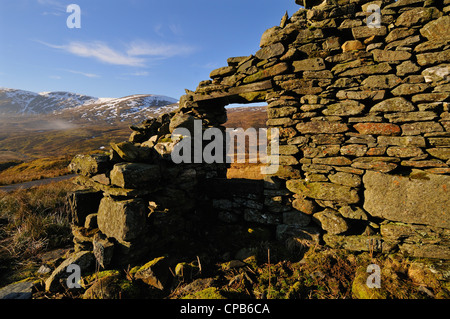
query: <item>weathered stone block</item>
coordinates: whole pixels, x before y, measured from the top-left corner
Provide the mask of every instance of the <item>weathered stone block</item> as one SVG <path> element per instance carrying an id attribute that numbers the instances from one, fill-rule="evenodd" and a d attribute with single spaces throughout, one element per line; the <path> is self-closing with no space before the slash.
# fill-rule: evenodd
<path id="1" fill-rule="evenodd" d="M 442 64 L 440 65 L 428 68 L 422 71 L 422 73 L 421 73 L 424 77 L 426 82 L 437 82 L 445 80 L 449 78 L 450 76 L 450 64 Z"/>
<path id="2" fill-rule="evenodd" d="M 292 207 L 297 210 L 308 215 L 311 215 L 316 212 L 317 208 L 317 206 L 313 200 L 309 200 L 303 197 L 299 196 L 292 203 Z"/>
<path id="3" fill-rule="evenodd" d="M 450 147 L 450 138 L 446 137 L 429 137 L 427 139 L 430 145 L 434 147 Z"/>
<path id="4" fill-rule="evenodd" d="M 155 183 L 158 183 L 161 177 L 160 168 L 158 165 L 143 164 L 137 163 L 119 163 L 121 164 L 116 164 L 110 174 L 111 181 L 112 185 L 127 189 L 133 188 L 137 188 L 145 186 L 151 187 L 155 186 Z"/>
<path id="5" fill-rule="evenodd" d="M 423 66 L 430 65 L 447 62 L 450 60 L 450 50 L 445 50 L 447 51 L 442 51 L 429 53 L 425 53 L 416 55 L 417 61 L 419 65 Z"/>
<path id="6" fill-rule="evenodd" d="M 363 209 L 357 206 L 344 206 L 339 209 L 339 213 L 344 217 L 349 219 L 362 220 L 368 220 L 368 217 L 366 213 L 365 213 Z"/>
<path id="7" fill-rule="evenodd" d="M 357 115 L 362 113 L 365 108 L 365 105 L 357 101 L 351 100 L 347 100 L 339 103 L 329 105 L 322 113 L 325 115 L 330 116 L 342 116 Z"/>
<path id="8" fill-rule="evenodd" d="M 423 121 L 431 121 L 437 118 L 437 114 L 435 112 L 429 111 L 419 111 L 417 112 L 403 112 L 386 114 L 385 116 L 389 121 L 393 123 L 397 123 Z"/>
<path id="9" fill-rule="evenodd" d="M 347 203 L 358 203 L 360 199 L 358 194 L 356 190 L 350 187 L 331 183 L 308 182 L 301 180 L 289 180 L 286 184 L 287 188 L 294 193 L 315 199 L 328 200 L 341 201 Z"/>
<path id="10" fill-rule="evenodd" d="M 123 200 L 121 201 L 115 200 L 109 197 L 104 197 L 101 202 L 98 212 L 97 220 L 100 231 L 107 236 L 115 239 L 121 242 L 126 242 L 138 238 L 142 233 L 145 228 L 146 218 L 146 207 L 145 202 L 141 199 Z"/>
<path id="11" fill-rule="evenodd" d="M 408 61 L 404 61 L 404 62 L 397 66 L 397 73 L 395 73 L 399 76 L 403 76 L 408 74 L 412 74 L 417 72 L 420 71 L 420 67 L 417 66 L 414 62 Z"/>
<path id="12" fill-rule="evenodd" d="M 263 80 L 268 78 L 271 77 L 282 74 L 289 70 L 289 66 L 285 63 L 280 63 L 266 69 L 261 70 L 254 74 L 248 76 L 248 77 L 244 78 L 243 82 L 247 84 Z"/>
<path id="13" fill-rule="evenodd" d="M 323 211 L 313 215 L 314 222 L 315 220 L 321 227 L 323 229 L 329 234 L 336 235 L 345 232 L 349 229 L 349 225 L 341 215 L 336 211 L 328 208 Z"/>
<path id="14" fill-rule="evenodd" d="M 374 75 L 370 76 L 362 82 L 362 85 L 369 88 L 384 89 L 390 89 L 401 83 L 402 81 L 400 78 L 392 74 L 387 74 L 389 75 Z"/>
<path id="15" fill-rule="evenodd" d="M 326 68 L 324 60 L 321 58 L 310 58 L 312 59 L 307 59 L 299 61 L 295 61 L 293 62 L 294 72 L 309 71 L 316 71 L 323 70 Z"/>
<path id="16" fill-rule="evenodd" d="M 368 148 L 366 145 L 358 144 L 348 144 L 350 145 L 345 145 L 341 147 L 340 152 L 342 155 L 353 156 L 358 156 L 356 157 L 364 156 L 368 150 Z"/>
<path id="17" fill-rule="evenodd" d="M 362 169 L 367 170 L 371 170 L 386 173 L 390 172 L 396 169 L 398 165 L 397 164 L 380 161 L 372 161 L 370 162 L 355 162 L 350 165 L 354 168 Z"/>
<path id="18" fill-rule="evenodd" d="M 447 101 L 450 97 L 450 93 L 423 93 L 421 94 L 417 94 L 413 96 L 412 96 L 411 100 L 416 103 L 427 102 L 438 102 Z"/>
<path id="19" fill-rule="evenodd" d="M 394 41 L 408 37 L 414 34 L 415 32 L 415 30 L 410 28 L 395 28 L 387 35 L 385 41 L 387 42 L 385 43 L 390 43 Z"/>
<path id="20" fill-rule="evenodd" d="M 363 181 L 365 189 L 364 198 L 365 198 L 364 209 L 373 216 L 412 224 L 421 224 L 446 228 L 450 228 L 450 197 L 448 193 L 450 186 L 450 176 L 446 176 L 422 173 L 408 177 L 389 175 L 369 171 L 363 176 Z"/>
<path id="21" fill-rule="evenodd" d="M 443 132 L 444 130 L 443 128 L 439 123 L 435 122 L 415 122 L 417 123 L 412 123 L 404 124 L 401 126 L 402 130 L 402 135 L 419 135 L 427 133 L 436 132 Z"/>
<path id="22" fill-rule="evenodd" d="M 361 184 L 361 178 L 357 175 L 352 174 L 343 172 L 338 172 L 334 174 L 330 174 L 329 177 L 330 181 L 336 184 L 352 187 L 356 188 L 360 186 Z"/>
<path id="23" fill-rule="evenodd" d="M 265 47 L 256 52 L 255 56 L 261 60 L 265 60 L 283 55 L 285 51 L 285 48 L 283 44 L 279 43 L 275 43 L 273 44 Z"/>
<path id="24" fill-rule="evenodd" d="M 399 147 L 393 146 L 395 147 L 389 147 L 387 150 L 388 157 L 389 156 L 403 158 L 417 157 L 418 156 L 422 155 L 423 153 L 422 149 L 417 147 Z"/>
<path id="25" fill-rule="evenodd" d="M 439 18 L 426 24 L 423 28 L 420 29 L 420 33 L 430 41 L 441 41 L 450 40 L 450 33 L 448 32 L 448 28 L 450 24 L 450 16 L 447 15 Z"/>
<path id="26" fill-rule="evenodd" d="M 387 123 L 361 123 L 354 125 L 354 127 L 360 134 L 375 135 L 400 135 L 401 131 L 400 127 L 398 125 Z"/>
<path id="27" fill-rule="evenodd" d="M 450 160 L 450 148 L 430 148 L 432 149 L 427 149 L 427 152 L 432 156 L 438 158 L 442 160 Z"/>
<path id="28" fill-rule="evenodd" d="M 367 26 L 358 26 L 360 27 L 356 27 L 352 28 L 352 33 L 354 38 L 357 39 L 361 39 L 368 38 L 372 36 L 384 36 L 387 34 L 387 30 L 385 26 L 381 26 L 380 28 L 370 28 Z"/>
<path id="29" fill-rule="evenodd" d="M 406 167 L 421 168 L 448 168 L 448 165 L 447 165 L 441 161 L 434 159 L 431 160 L 413 160 L 403 161 L 402 160 L 401 165 Z"/>
<path id="30" fill-rule="evenodd" d="M 376 49 L 372 51 L 374 58 L 375 61 L 380 62 L 389 62 L 402 61 L 407 60 L 411 58 L 411 53 L 410 53 L 406 51 L 388 51 L 377 49 Z"/>
<path id="31" fill-rule="evenodd" d="M 361 50 L 365 49 L 365 45 L 360 42 L 362 41 L 356 40 L 349 40 L 351 41 L 346 41 L 341 47 L 344 53 L 345 52 L 356 50 Z"/>
<path id="32" fill-rule="evenodd" d="M 300 133 L 304 134 L 308 134 L 308 133 L 312 134 L 329 133 L 340 133 L 347 132 L 349 129 L 347 125 L 343 123 L 327 122 L 315 121 L 313 122 L 301 123 L 296 126 L 296 128 Z"/>
<path id="33" fill-rule="evenodd" d="M 338 156 L 338 157 L 316 158 L 313 159 L 313 164 L 327 165 L 344 166 L 350 165 L 352 162 L 351 160 L 347 158 L 342 156 Z"/>
<path id="34" fill-rule="evenodd" d="M 236 68 L 233 66 L 226 66 L 212 71 L 210 75 L 210 78 L 214 79 L 215 78 L 228 76 L 232 74 L 236 71 Z"/>
<path id="35" fill-rule="evenodd" d="M 322 237 L 327 245 L 333 248 L 337 248 L 350 250 L 355 251 L 373 251 L 386 253 L 397 247 L 398 241 L 384 239 L 380 236 L 372 236 L 360 235 L 348 236 L 338 235 L 326 234 Z"/>
<path id="36" fill-rule="evenodd" d="M 304 147 L 302 148 L 303 154 L 303 156 L 307 158 L 322 157 L 333 156 L 338 155 L 340 150 L 340 146 L 338 145 L 320 145 L 322 146 L 312 147 Z"/>
<path id="37" fill-rule="evenodd" d="M 110 144 L 112 148 L 119 156 L 123 161 L 131 162 L 149 160 L 152 154 L 150 148 L 140 147 L 136 145 L 129 142 L 122 142 L 120 143 L 112 143 Z"/>
<path id="38" fill-rule="evenodd" d="M 346 76 L 352 77 L 353 76 L 363 75 L 384 74 L 389 73 L 392 69 L 392 68 L 388 63 L 385 62 L 372 65 L 368 65 L 351 69 L 341 73 L 341 76 L 345 77 Z"/>
<path id="39" fill-rule="evenodd" d="M 401 146 L 426 147 L 426 143 L 425 138 L 418 136 L 409 136 L 399 137 L 383 136 L 379 136 L 377 140 L 379 145 L 384 145 Z"/>
<path id="40" fill-rule="evenodd" d="M 401 97 L 396 97 L 398 98 L 392 98 L 384 101 L 377 104 L 371 108 L 370 112 L 410 112 L 415 110 L 415 108 L 413 104 L 405 99 Z"/>
<path id="41" fill-rule="evenodd" d="M 98 155 L 76 155 L 72 160 L 68 167 L 70 172 L 78 174 L 89 177 L 98 174 L 104 173 L 110 168 L 109 156 L 97 154 Z"/>
<path id="42" fill-rule="evenodd" d="M 429 7 L 425 8 L 414 8 L 410 10 L 403 12 L 397 19 L 395 23 L 396 26 L 401 26 L 410 27 L 414 25 L 422 23 L 438 18 L 441 14 L 438 9 L 434 7 Z"/>

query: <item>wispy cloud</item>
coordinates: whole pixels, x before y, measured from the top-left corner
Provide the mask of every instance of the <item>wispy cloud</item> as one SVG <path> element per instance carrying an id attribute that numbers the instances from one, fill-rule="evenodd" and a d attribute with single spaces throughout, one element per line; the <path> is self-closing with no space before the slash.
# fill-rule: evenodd
<path id="1" fill-rule="evenodd" d="M 127 54 L 131 56 L 147 56 L 159 58 L 168 58 L 176 56 L 181 56 L 190 54 L 194 52 L 195 48 L 191 46 L 182 44 L 163 44 L 152 43 L 141 41 L 135 41 L 130 44 L 128 49 Z"/>
<path id="2" fill-rule="evenodd" d="M 65 13 L 66 11 L 66 6 L 60 2 L 56 0 L 37 0 L 38 4 L 44 6 L 50 10 L 52 11 L 45 11 L 44 10 L 43 15 L 52 15 L 59 16 Z"/>
<path id="3" fill-rule="evenodd" d="M 183 35 L 183 28 L 178 24 L 171 24 L 170 23 L 169 28 L 172 32 L 174 35 L 179 36 Z"/>
<path id="4" fill-rule="evenodd" d="M 121 65 L 141 67 L 144 66 L 145 59 L 136 57 L 125 54 L 111 48 L 106 44 L 102 42 L 89 42 L 91 43 L 77 42 L 73 41 L 68 44 L 64 45 L 58 45 L 50 44 L 45 42 L 39 41 L 41 43 L 49 47 L 62 50 L 77 56 L 89 58 L 93 58 L 101 62 L 116 65 Z"/>
<path id="5" fill-rule="evenodd" d="M 131 73 L 127 74 L 127 75 L 136 76 L 148 76 L 149 74 L 149 72 L 147 71 L 138 71 Z"/>
<path id="6" fill-rule="evenodd" d="M 62 79 L 62 77 L 58 75 L 50 75 L 49 78 L 51 79 L 58 80 Z"/>
<path id="7" fill-rule="evenodd" d="M 100 78 L 100 75 L 95 74 L 91 73 L 87 73 L 79 71 L 73 70 L 64 70 L 71 73 L 76 74 L 82 75 L 89 78 Z"/>
<path id="8" fill-rule="evenodd" d="M 168 35 L 181 36 L 184 34 L 183 29 L 180 24 L 176 23 L 171 23 L 167 25 L 161 24 L 162 23 L 155 25 L 153 29 L 156 34 L 161 37 L 164 38 Z"/>
<path id="9" fill-rule="evenodd" d="M 125 47 L 128 49 L 124 52 L 111 48 L 108 44 L 99 41 L 89 42 L 81 42 L 73 41 L 67 44 L 61 45 L 56 45 L 41 41 L 36 41 L 51 48 L 62 50 L 74 55 L 87 58 L 93 58 L 104 63 L 116 65 L 122 65 L 136 67 L 145 67 L 148 59 L 164 59 L 176 56 L 191 54 L 195 49 L 192 47 L 187 45 L 169 44 L 155 44 L 143 41 L 133 42 Z"/>

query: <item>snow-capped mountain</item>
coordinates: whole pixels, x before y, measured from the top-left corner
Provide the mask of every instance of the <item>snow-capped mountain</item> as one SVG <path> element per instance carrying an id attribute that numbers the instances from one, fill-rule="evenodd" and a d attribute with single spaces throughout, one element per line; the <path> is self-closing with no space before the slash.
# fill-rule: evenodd
<path id="1" fill-rule="evenodd" d="M 66 108 L 62 110 L 53 112 L 55 116 L 66 119 L 71 122 L 88 122 L 105 121 L 109 123 L 124 122 L 131 122 L 135 123 L 152 117 L 156 117 L 161 114 L 170 112 L 178 108 L 178 100 L 169 97 L 158 95 L 131 95 L 131 96 L 120 98 L 100 98 L 95 100 L 91 100 L 81 105 L 71 108 Z"/>
<path id="2" fill-rule="evenodd" d="M 78 106 L 91 101 L 93 101 L 97 98 L 68 92 L 48 92 L 36 93 L 28 91 L 5 88 L 0 88 L 0 114 L 48 114 L 54 111 Z"/>
<path id="3" fill-rule="evenodd" d="M 33 115 L 48 115 L 67 120 L 71 122 L 88 122 L 105 121 L 111 123 L 129 121 L 133 122 L 143 120 L 147 118 L 157 116 L 163 113 L 170 112 L 178 107 L 177 100 L 168 96 L 144 94 L 134 95 L 121 98 L 100 98 L 67 92 L 49 92 L 37 93 L 21 90 L 4 88 L 0 88 L 0 116 Z"/>

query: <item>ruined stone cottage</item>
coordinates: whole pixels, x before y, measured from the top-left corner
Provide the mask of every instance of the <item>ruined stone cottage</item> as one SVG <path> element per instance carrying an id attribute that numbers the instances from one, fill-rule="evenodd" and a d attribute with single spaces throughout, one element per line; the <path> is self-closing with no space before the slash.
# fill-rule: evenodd
<path id="1" fill-rule="evenodd" d="M 71 195 L 75 247 L 78 252 L 92 251 L 101 244 L 105 265 L 121 258 L 138 258 L 155 249 L 184 229 L 194 229 L 199 218 L 215 223 L 251 223 L 268 226 L 276 239 L 282 241 L 293 237 L 356 251 L 402 252 L 408 256 L 450 259 L 450 0 L 334 0 L 327 0 L 315 8 L 308 1 L 292 16 L 284 16 L 280 25 L 268 29 L 261 37 L 260 50 L 249 56 L 230 57 L 225 66 L 211 72 L 210 79 L 201 82 L 195 91 L 186 90 L 177 111 L 132 127 L 130 141 L 112 145 L 112 155 L 79 155 L 73 161 L 70 168 L 80 175 L 77 180 L 83 189 Z M 280 170 L 261 181 L 226 180 L 227 164 L 173 164 L 170 155 L 176 142 L 170 134 L 178 127 L 190 129 L 194 119 L 202 119 L 203 129 L 214 127 L 222 129 L 227 119 L 226 106 L 232 103 L 247 103 L 267 102 L 268 128 L 279 128 Z"/>

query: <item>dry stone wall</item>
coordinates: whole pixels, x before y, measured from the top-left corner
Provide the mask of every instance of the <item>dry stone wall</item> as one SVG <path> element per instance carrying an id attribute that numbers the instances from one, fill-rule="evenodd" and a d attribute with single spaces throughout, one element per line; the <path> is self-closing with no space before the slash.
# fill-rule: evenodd
<path id="1" fill-rule="evenodd" d="M 277 238 L 283 239 L 293 236 L 315 240 L 322 238 L 329 246 L 360 250 L 378 249 L 386 252 L 398 249 L 416 256 L 450 258 L 449 238 L 450 126 L 449 100 L 450 94 L 450 32 L 449 1 L 400 0 L 396 1 L 339 1 L 326 1 L 311 9 L 301 9 L 291 17 L 284 15 L 280 25 L 267 30 L 261 37 L 261 49 L 252 56 L 228 58 L 228 65 L 211 72 L 211 80 L 201 82 L 195 92 L 189 91 L 181 99 L 180 111 L 207 120 L 220 119 L 226 114 L 223 105 L 264 101 L 268 103 L 268 126 L 280 129 L 280 169 L 276 175 L 266 177 L 264 206 L 260 214 L 246 214 L 244 220 L 277 226 Z M 374 4 L 380 7 L 380 27 L 371 28 L 366 24 L 374 12 L 367 9 Z M 306 1 L 305 7 L 314 5 Z M 214 125 L 222 122 L 211 120 Z"/>
<path id="2" fill-rule="evenodd" d="M 290 17 L 286 13 L 279 26 L 268 29 L 262 36 L 259 51 L 250 56 L 229 58 L 226 66 L 211 72 L 210 79 L 201 82 L 195 91 L 186 90 L 177 111 L 132 127 L 133 132 L 128 142 L 113 144 L 111 156 L 100 155 L 76 156 L 70 168 L 80 175 L 77 182 L 83 188 L 70 196 L 76 251 L 97 251 L 102 246 L 104 264 L 142 257 L 150 251 L 160 249 L 173 238 L 183 236 L 206 222 L 253 223 L 272 228 L 278 241 L 294 237 L 352 250 L 389 252 L 399 250 L 410 256 L 450 259 L 450 115 L 449 111 L 450 85 L 450 1 L 422 0 L 375 1 L 355 0 L 327 0 L 313 9 L 301 9 Z M 174 164 L 169 155 L 178 141 L 170 135 L 178 126 L 192 130 L 194 119 L 202 119 L 203 130 L 213 127 L 222 128 L 227 119 L 225 106 L 231 103 L 262 102 L 268 102 L 268 127 L 280 129 L 280 168 L 276 174 L 265 177 L 264 182 L 227 181 L 225 164 Z M 379 28 L 368 28 L 367 21 L 373 12 L 366 10 L 371 3 L 381 7 L 381 24 Z"/>

